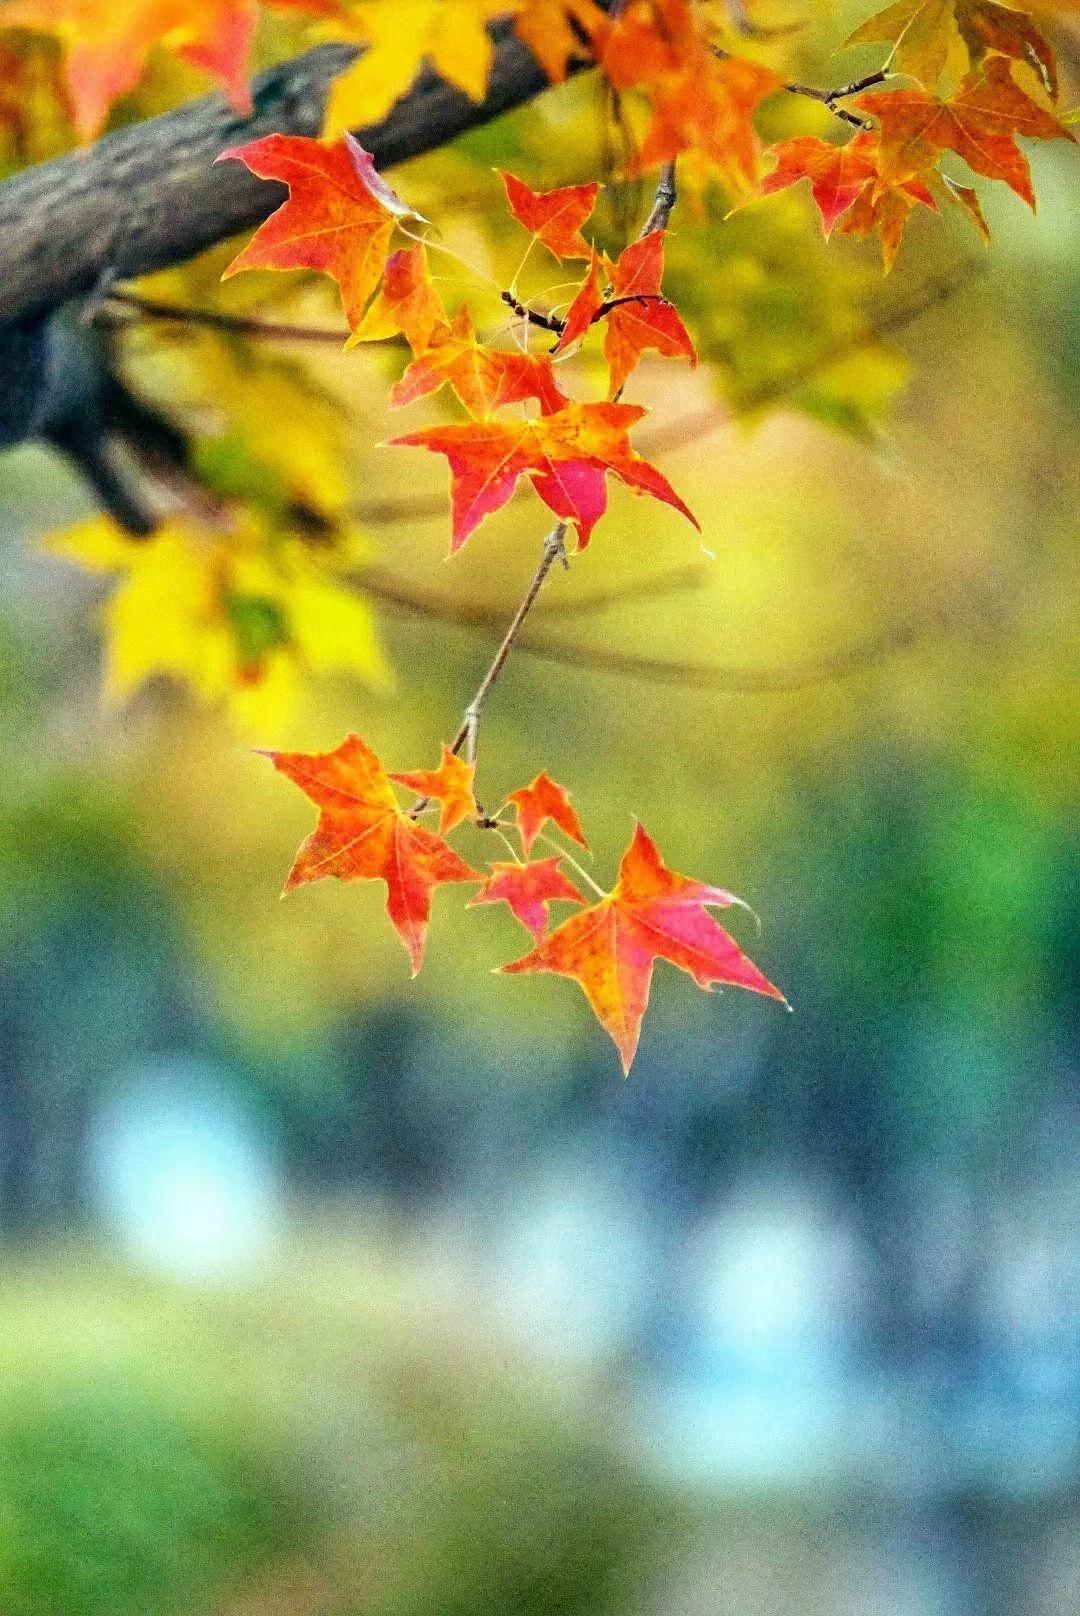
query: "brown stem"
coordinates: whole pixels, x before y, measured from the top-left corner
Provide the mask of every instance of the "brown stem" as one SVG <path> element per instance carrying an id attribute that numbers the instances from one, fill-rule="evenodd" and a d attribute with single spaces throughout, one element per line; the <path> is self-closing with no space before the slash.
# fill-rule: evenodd
<path id="1" fill-rule="evenodd" d="M 485 702 L 497 682 L 554 563 L 558 559 L 568 566 L 565 547 L 566 523 L 559 523 L 545 538 L 541 559 L 521 601 L 513 615 L 492 661 L 464 713 L 462 723 L 449 749 L 455 754 L 465 751 L 466 761 L 475 762 L 480 721 Z M 411 817 L 417 817 L 427 807 L 429 799 L 421 798 L 411 810 Z M 479 823 L 487 825 L 487 817 L 480 808 Z"/>

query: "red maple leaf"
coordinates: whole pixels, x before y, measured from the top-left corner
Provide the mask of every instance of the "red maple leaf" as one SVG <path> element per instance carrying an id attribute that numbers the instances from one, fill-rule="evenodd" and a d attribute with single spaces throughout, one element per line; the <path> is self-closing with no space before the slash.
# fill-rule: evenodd
<path id="1" fill-rule="evenodd" d="M 316 270 L 331 276 L 338 284 L 344 310 L 351 328 L 360 324 L 366 304 L 383 273 L 395 221 L 411 211 L 375 173 L 371 155 L 349 134 L 332 144 L 297 136 L 273 134 L 243 146 L 226 149 L 217 160 L 238 159 L 261 178 L 285 183 L 290 196 L 260 227 L 251 241 L 224 271 L 223 279 L 252 268 Z"/>
<path id="2" fill-rule="evenodd" d="M 392 440 L 394 445 L 423 447 L 447 456 L 452 478 L 452 552 L 460 548 L 485 516 L 499 509 L 511 498 L 520 477 L 528 474 L 538 494 L 559 519 L 577 527 L 579 548 L 585 546 L 607 503 L 606 473 L 611 472 L 636 492 L 647 493 L 678 510 L 698 528 L 696 519 L 662 474 L 634 450 L 629 441 L 629 429 L 646 413 L 642 407 L 615 403 L 581 404 L 574 402 L 552 413 L 520 422 L 484 421 L 423 429 Z"/>
<path id="3" fill-rule="evenodd" d="M 492 873 L 481 890 L 470 900 L 469 907 L 503 901 L 507 903 L 515 916 L 538 941 L 546 935 L 548 922 L 547 905 L 552 901 L 571 901 L 579 904 L 583 902 L 581 895 L 560 869 L 558 855 L 524 864 L 494 861 L 491 866 Z"/>
<path id="4" fill-rule="evenodd" d="M 517 815 L 517 827 L 527 857 L 537 836 L 547 821 L 553 822 L 570 838 L 584 847 L 588 847 L 580 820 L 571 802 L 567 790 L 549 777 L 546 772 L 540 772 L 530 784 L 508 794 L 507 801 L 514 805 Z"/>
<path id="5" fill-rule="evenodd" d="M 591 257 L 593 249 L 581 234 L 581 227 L 592 214 L 601 186 L 596 182 L 537 193 L 507 171 L 499 170 L 514 217 L 531 232 L 559 259 Z"/>
<path id="6" fill-rule="evenodd" d="M 316 827 L 299 850 L 283 890 L 330 876 L 346 881 L 382 878 L 387 888 L 386 910 L 408 953 L 414 977 L 422 964 L 433 890 L 443 883 L 482 880 L 441 837 L 402 813 L 380 759 L 358 735 L 350 734 L 335 750 L 320 754 L 266 752 L 276 768 L 299 786 L 320 810 Z"/>
<path id="7" fill-rule="evenodd" d="M 811 181 L 811 194 L 820 214 L 824 233 L 829 235 L 839 219 L 852 205 L 871 179 L 877 178 L 877 166 L 873 154 L 861 137 L 841 146 L 831 144 L 815 136 L 800 136 L 777 144 L 766 154 L 776 159 L 776 166 L 761 182 L 760 191 L 767 196 L 807 178 Z"/>
<path id="8" fill-rule="evenodd" d="M 507 974 L 542 971 L 569 976 L 578 982 L 594 1012 L 619 1049 L 625 1074 L 633 1061 L 649 996 L 654 961 L 663 958 L 691 975 L 700 987 L 710 989 L 720 984 L 743 987 L 787 1002 L 707 911 L 707 906 L 728 906 L 735 901 L 729 893 L 669 871 L 648 834 L 638 825 L 620 865 L 618 881 L 612 893 L 566 920 L 527 955 L 501 968 Z"/>
<path id="9" fill-rule="evenodd" d="M 604 349 L 609 368 L 609 396 L 616 397 L 646 350 L 655 350 L 667 357 L 685 357 L 695 366 L 698 360 L 691 338 L 674 306 L 661 294 L 665 233 L 657 229 L 629 245 L 614 264 L 604 259 L 610 289 L 601 294 L 598 260 L 594 257 L 581 289 L 569 307 L 557 349 L 563 349 L 586 332 L 602 312 L 605 328 Z"/>

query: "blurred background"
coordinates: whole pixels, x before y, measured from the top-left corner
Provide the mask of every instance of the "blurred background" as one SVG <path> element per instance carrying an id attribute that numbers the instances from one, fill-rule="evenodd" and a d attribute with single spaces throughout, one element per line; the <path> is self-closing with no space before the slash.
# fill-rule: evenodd
<path id="1" fill-rule="evenodd" d="M 396 769 L 432 764 L 490 656 L 496 634 L 371 602 L 389 676 L 374 685 L 320 678 L 271 719 L 205 705 L 176 680 L 152 678 L 123 704 L 102 697 L 102 617 L 116 581 L 48 553 L 41 540 L 94 509 L 82 485 L 46 450 L 27 446 L 0 459 L 0 735 L 0 1607 L 6 1616 L 878 1616 L 1064 1616 L 1080 1604 L 1080 1127 L 1076 802 L 1080 333 L 1080 217 L 1072 152 L 1033 151 L 1039 215 L 991 194 L 992 249 L 939 220 L 915 221 L 892 277 L 853 242 L 822 243 L 805 196 L 778 197 L 736 213 L 690 194 L 670 243 L 671 287 L 704 354 L 700 370 L 646 363 L 632 393 L 657 411 L 639 438 L 702 518 L 703 544 L 669 512 L 619 497 L 589 550 L 553 582 L 535 631 L 553 658 L 515 657 L 486 719 L 479 774 L 485 801 L 546 769 L 572 789 L 605 879 L 639 814 L 673 866 L 736 890 L 764 920 L 731 924 L 797 1012 L 745 995 L 707 996 L 662 966 L 630 1080 L 570 982 L 489 974 L 522 947 L 512 919 L 438 896 L 425 971 L 413 985 L 375 890 L 327 884 L 277 898 L 311 809 L 250 746 L 328 747 L 355 726 Z M 545 522 L 528 494 L 449 562 L 442 472 L 418 453 L 372 449 L 393 424 L 381 406 L 397 352 L 335 354 L 220 341 L 210 368 L 206 332 L 134 321 L 116 335 L 131 383 L 185 407 L 202 438 L 309 465 L 329 410 L 368 562 L 412 591 L 505 615 L 531 572 Z M 460 247 L 505 285 L 523 246 L 503 217 L 493 162 L 544 186 L 610 171 L 609 132 L 594 91 L 576 84 L 394 177 Z M 147 287 L 235 310 L 241 283 L 215 290 L 223 256 Z M 322 286 L 254 291 L 286 318 L 335 319 Z M 599 223 L 612 243 L 642 197 L 613 186 Z M 860 64 L 808 51 L 804 75 L 829 84 Z M 612 648 L 663 664 L 635 676 L 593 664 Z M 803 106 L 773 110 L 770 135 L 816 126 Z M 574 618 L 566 604 L 614 586 L 626 596 Z M 310 414 L 271 401 L 288 366 Z"/>

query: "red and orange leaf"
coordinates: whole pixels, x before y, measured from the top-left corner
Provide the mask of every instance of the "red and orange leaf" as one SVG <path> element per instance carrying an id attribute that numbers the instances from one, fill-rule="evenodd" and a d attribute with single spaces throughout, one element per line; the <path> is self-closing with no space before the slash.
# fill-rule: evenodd
<path id="1" fill-rule="evenodd" d="M 360 324 L 366 305 L 383 272 L 396 219 L 410 211 L 374 173 L 371 156 L 348 134 L 333 144 L 297 136 L 273 134 L 248 144 L 223 151 L 219 160 L 238 159 L 260 178 L 284 182 L 290 191 L 287 199 L 260 227 L 249 244 L 225 270 L 223 279 L 249 268 L 306 269 L 323 272 L 337 281 L 346 318 L 353 329 Z"/>
<path id="2" fill-rule="evenodd" d="M 829 235 L 839 219 L 851 206 L 870 180 L 877 176 L 876 163 L 865 146 L 860 146 L 857 139 L 843 146 L 832 145 L 815 136 L 799 136 L 777 144 L 766 154 L 776 159 L 776 166 L 761 182 L 761 194 L 769 195 L 793 185 L 806 177 L 811 183 L 811 194 L 820 214 L 824 233 Z"/>
<path id="3" fill-rule="evenodd" d="M 65 50 L 65 73 L 77 133 L 84 143 L 97 136 L 113 104 L 134 89 L 143 74 L 151 48 L 160 44 L 211 75 L 226 91 L 234 108 L 243 113 L 251 107 L 246 75 L 258 19 L 258 0 L 123 0 L 5 0 L 0 6 L 0 27 L 21 27 L 58 36 Z"/>
<path id="4" fill-rule="evenodd" d="M 481 890 L 469 902 L 469 907 L 505 901 L 515 916 L 532 934 L 538 942 L 546 935 L 548 926 L 548 904 L 553 901 L 584 902 L 581 895 L 560 869 L 558 856 L 528 863 L 492 862 L 492 873 Z"/>
<path id="5" fill-rule="evenodd" d="M 404 335 L 415 355 L 426 349 L 436 331 L 448 325 L 445 307 L 429 272 L 425 247 L 419 243 L 391 254 L 387 261 L 380 289 L 350 340 L 350 345 L 362 341 L 383 340 L 400 334 Z"/>
<path id="6" fill-rule="evenodd" d="M 568 401 L 559 388 L 549 355 L 491 349 L 478 342 L 470 310 L 463 305 L 451 324 L 435 327 L 429 339 L 391 391 L 390 404 L 397 408 L 434 392 L 447 382 L 472 416 L 486 420 L 497 408 L 531 399 L 538 400 L 546 413 L 555 413 Z"/>
<path id="7" fill-rule="evenodd" d="M 637 174 L 686 152 L 698 154 L 715 167 L 723 183 L 738 194 L 749 190 L 754 183 L 760 147 L 752 120 L 758 104 L 783 85 L 778 74 L 740 57 L 716 55 L 689 0 L 638 0 L 620 10 L 596 36 L 597 55 L 604 72 L 617 90 L 643 90 L 651 101 L 651 120 L 629 172 Z"/>
<path id="8" fill-rule="evenodd" d="M 785 1002 L 783 997 L 706 910 L 708 906 L 727 906 L 735 901 L 729 893 L 669 871 L 648 834 L 638 825 L 621 863 L 617 885 L 608 896 L 564 922 L 527 955 L 501 969 L 508 974 L 541 971 L 569 976 L 579 983 L 593 1011 L 618 1048 L 626 1074 L 637 1050 L 642 1019 L 648 1003 L 654 961 L 664 959 L 690 974 L 701 988 L 710 989 L 720 984 L 744 987 Z"/>
<path id="9" fill-rule="evenodd" d="M 330 876 L 346 881 L 382 878 L 387 888 L 387 912 L 408 953 L 414 977 L 422 964 L 433 890 L 444 883 L 482 880 L 442 838 L 402 813 L 380 760 L 359 736 L 351 733 L 335 750 L 321 754 L 270 752 L 264 754 L 315 803 L 320 811 L 315 830 L 302 845 L 285 885 L 286 893 L 301 884 Z"/>
<path id="10" fill-rule="evenodd" d="M 665 231 L 655 231 L 628 245 L 611 269 L 611 291 L 608 301 L 614 305 L 607 314 L 604 347 L 610 375 L 610 397 L 618 394 L 646 350 L 654 350 L 666 357 L 683 357 L 696 367 L 697 355 L 689 334 L 673 305 L 660 294 L 663 272 Z"/>
<path id="11" fill-rule="evenodd" d="M 643 407 L 612 403 L 582 404 L 571 402 L 555 412 L 519 422 L 485 421 L 423 429 L 392 440 L 394 445 L 423 447 L 446 456 L 451 470 L 452 552 L 460 548 L 483 519 L 509 501 L 522 475 L 528 475 L 541 499 L 559 519 L 576 526 L 579 549 L 585 546 L 607 503 L 606 473 L 611 472 L 636 492 L 649 494 L 679 511 L 697 527 L 699 523 L 662 474 L 631 447 L 628 430 L 646 413 Z"/>
<path id="12" fill-rule="evenodd" d="M 549 820 L 556 825 L 571 839 L 583 847 L 588 847 L 581 823 L 566 789 L 550 778 L 546 772 L 540 772 L 529 785 L 508 794 L 507 800 L 514 805 L 517 815 L 517 826 L 527 858 L 538 834 Z"/>
<path id="13" fill-rule="evenodd" d="M 895 261 L 909 217 L 918 203 L 936 212 L 937 204 L 926 182 L 918 175 L 899 184 L 879 184 L 866 186 L 837 226 L 839 234 L 862 238 L 879 231 L 884 269 L 888 272 Z"/>
<path id="14" fill-rule="evenodd" d="M 437 769 L 390 774 L 389 778 L 422 796 L 433 798 L 441 804 L 440 835 L 445 836 L 466 818 L 475 817 L 478 811 L 473 792 L 475 764 L 468 764 L 444 745 L 442 759 Z"/>
<path id="15" fill-rule="evenodd" d="M 1032 67 L 1039 77 L 1047 94 L 1056 101 L 1059 90 L 1057 68 L 1054 53 L 1029 13 L 989 0 L 956 0 L 956 23 L 974 65 L 978 65 L 988 52 L 1004 55 Z"/>
<path id="16" fill-rule="evenodd" d="M 1004 56 L 989 57 L 978 72 L 966 76 L 953 97 L 943 101 L 916 88 L 861 95 L 852 104 L 878 121 L 880 148 L 879 170 L 884 181 L 895 184 L 934 168 L 942 152 L 952 150 L 977 174 L 1003 181 L 1034 209 L 1035 203 L 1027 160 L 1016 144 L 1016 137 L 1075 140 L 1075 135 L 1015 84 L 1010 63 Z"/>
<path id="17" fill-rule="evenodd" d="M 537 193 L 507 171 L 499 170 L 511 210 L 518 222 L 531 232 L 558 258 L 590 258 L 594 250 L 581 234 L 581 226 L 591 217 L 601 186 L 595 182 Z"/>
<path id="18" fill-rule="evenodd" d="M 594 253 L 584 280 L 567 309 L 564 326 L 554 350 L 558 352 L 565 350 L 585 335 L 604 304 L 602 277 L 602 259 Z"/>

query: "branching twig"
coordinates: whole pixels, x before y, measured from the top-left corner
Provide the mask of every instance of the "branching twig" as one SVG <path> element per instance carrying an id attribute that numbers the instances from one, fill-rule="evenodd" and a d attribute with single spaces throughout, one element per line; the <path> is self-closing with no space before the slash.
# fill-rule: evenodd
<path id="1" fill-rule="evenodd" d="M 837 104 L 867 89 L 883 83 L 893 76 L 889 69 L 883 68 L 841 87 L 824 89 L 793 82 L 788 83 L 783 87 L 790 93 L 813 99 L 826 106 L 835 116 L 860 130 L 869 127 L 867 120 Z"/>

